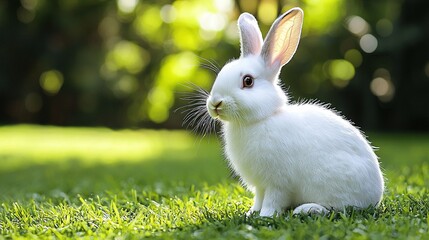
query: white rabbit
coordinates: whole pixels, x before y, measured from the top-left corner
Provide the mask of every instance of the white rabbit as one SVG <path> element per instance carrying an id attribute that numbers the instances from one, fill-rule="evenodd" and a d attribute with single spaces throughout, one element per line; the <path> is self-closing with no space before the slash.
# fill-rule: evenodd
<path id="1" fill-rule="evenodd" d="M 379 166 L 378 159 L 371 146 L 359 130 L 341 116 L 321 105 L 313 102 L 296 104 L 289 103 L 288 97 L 279 85 L 279 73 L 282 66 L 289 62 L 296 50 L 299 42 L 303 20 L 303 11 L 299 8 L 293 8 L 275 20 L 264 41 L 255 18 L 251 14 L 243 13 L 238 20 L 241 44 L 241 57 L 225 65 L 218 74 L 206 103 L 206 107 L 211 117 L 220 120 L 225 144 L 225 151 L 231 167 L 240 177 L 243 184 L 255 194 L 254 203 L 248 213 L 260 211 L 259 216 L 272 216 L 281 212 L 285 209 L 294 208 L 294 213 L 326 213 L 330 210 L 342 210 L 348 206 L 363 208 L 378 205 L 382 198 L 384 187 L 383 176 Z"/>

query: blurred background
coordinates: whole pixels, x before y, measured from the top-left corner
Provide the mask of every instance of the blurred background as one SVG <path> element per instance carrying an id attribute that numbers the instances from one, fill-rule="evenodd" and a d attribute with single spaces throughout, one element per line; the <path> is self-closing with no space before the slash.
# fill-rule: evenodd
<path id="1" fill-rule="evenodd" d="M 293 100 L 316 99 L 329 103 L 364 130 L 379 131 L 429 131 L 429 0 L 301 0 L 179 0 L 175 1 L 161 0 L 116 0 L 56 1 L 36 0 L 4 1 L 0 3 L 0 124 L 28 123 L 67 126 L 105 126 L 113 128 L 182 128 L 183 115 L 173 111 L 185 104 L 178 93 L 191 90 L 182 85 L 192 83 L 209 90 L 216 74 L 200 66 L 210 60 L 221 66 L 230 59 L 239 57 L 239 43 L 236 20 L 241 12 L 250 12 L 257 17 L 264 37 L 275 17 L 294 6 L 303 8 L 305 17 L 301 43 L 294 58 L 282 71 L 281 77 Z"/>

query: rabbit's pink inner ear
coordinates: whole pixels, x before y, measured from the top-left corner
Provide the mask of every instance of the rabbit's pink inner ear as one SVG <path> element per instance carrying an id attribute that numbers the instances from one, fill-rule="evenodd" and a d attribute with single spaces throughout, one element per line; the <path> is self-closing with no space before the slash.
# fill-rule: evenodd
<path id="1" fill-rule="evenodd" d="M 238 26 L 240 33 L 241 52 L 241 56 L 244 57 L 248 55 L 258 55 L 261 50 L 263 41 L 261 32 L 257 23 L 256 19 L 251 14 L 247 13 L 240 14 L 238 21 Z"/>
<path id="2" fill-rule="evenodd" d="M 298 8 L 294 8 L 281 16 L 274 22 L 268 34 L 264 44 L 262 52 L 264 56 L 263 56 L 266 62 L 269 66 L 276 65 L 282 66 L 286 64 L 290 61 L 294 54 L 298 46 L 300 38 L 303 20 L 303 14 L 302 10 Z"/>

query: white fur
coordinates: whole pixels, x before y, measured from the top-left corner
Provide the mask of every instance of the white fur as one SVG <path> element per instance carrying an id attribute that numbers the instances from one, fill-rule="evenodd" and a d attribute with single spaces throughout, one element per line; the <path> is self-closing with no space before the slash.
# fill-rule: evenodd
<path id="1" fill-rule="evenodd" d="M 296 50 L 276 51 L 272 50 L 274 42 L 272 36 L 291 29 L 280 29 L 284 24 L 280 21 L 295 21 L 291 28 L 301 28 L 297 21 L 302 21 L 302 10 L 295 8 L 279 17 L 273 25 L 263 45 L 261 54 L 248 54 L 225 65 L 218 75 L 207 100 L 207 108 L 211 116 L 222 121 L 225 152 L 231 167 L 240 177 L 243 184 L 255 194 L 254 204 L 248 213 L 260 211 L 260 216 L 270 216 L 296 206 L 294 213 L 325 213 L 329 209 L 342 210 L 348 206 L 363 208 L 376 205 L 381 201 L 384 187 L 383 177 L 375 154 L 371 146 L 359 130 L 341 116 L 323 106 L 313 103 L 289 104 L 287 96 L 278 84 L 278 76 L 281 66 L 291 58 Z M 255 79 L 253 87 L 244 89 L 242 79 L 244 75 L 252 75 Z M 262 44 L 245 42 L 262 41 L 256 38 L 246 39 L 242 35 L 242 46 L 257 46 Z M 251 24 L 256 24 L 256 20 L 251 22 L 246 14 L 246 24 L 239 25 L 241 32 Z M 289 40 L 295 42 L 289 45 L 296 47 L 300 38 Z M 241 49 L 248 53 L 261 51 Z M 247 31 L 254 31 L 255 26 L 251 26 Z M 245 36 L 258 36 L 257 32 Z M 272 61 L 268 63 L 267 59 L 281 59 Z"/>

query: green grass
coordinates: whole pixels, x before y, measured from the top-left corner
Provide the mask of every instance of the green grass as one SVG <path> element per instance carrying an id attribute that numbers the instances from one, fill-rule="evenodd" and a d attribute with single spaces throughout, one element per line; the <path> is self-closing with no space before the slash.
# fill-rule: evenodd
<path id="1" fill-rule="evenodd" d="M 184 131 L 114 131 L 102 128 L 62 128 L 19 125 L 0 127 L 0 238 L 114 238 L 137 239 L 142 237 L 173 239 L 360 239 L 429 239 L 429 196 L 427 188 L 429 184 L 429 136 L 412 134 L 369 134 L 371 141 L 380 148 L 378 153 L 388 181 L 384 200 L 380 208 L 361 211 L 348 210 L 342 213 L 333 213 L 328 216 L 292 216 L 290 212 L 275 218 L 244 217 L 252 202 L 251 194 L 245 191 L 231 175 L 222 156 L 221 144 L 215 137 L 200 139 Z"/>

